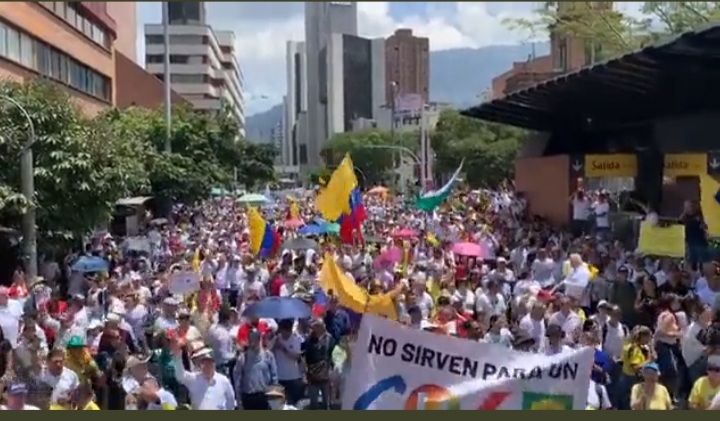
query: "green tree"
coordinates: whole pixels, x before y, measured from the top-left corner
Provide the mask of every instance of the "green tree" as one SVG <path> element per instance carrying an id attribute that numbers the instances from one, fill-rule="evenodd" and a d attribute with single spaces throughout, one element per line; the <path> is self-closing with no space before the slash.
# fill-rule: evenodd
<path id="1" fill-rule="evenodd" d="M 37 140 L 32 148 L 34 156 L 35 194 L 34 200 L 37 211 L 37 224 L 41 233 L 58 232 L 76 235 L 82 235 L 108 221 L 118 199 L 148 185 L 148 179 L 143 162 L 145 147 L 141 140 L 128 138 L 95 120 L 87 119 L 74 104 L 66 91 L 47 81 L 35 80 L 22 83 L 8 81 L 0 82 L 0 94 L 14 99 L 26 109 L 32 121 Z M 0 196 L 2 224 L 17 226 L 27 203 L 20 199 L 20 163 L 19 154 L 29 135 L 28 122 L 20 109 L 4 102 L 0 108 L 0 127 L 4 128 L 0 141 Z"/>
<path id="2" fill-rule="evenodd" d="M 307 178 L 309 183 L 313 186 L 320 185 L 321 178 L 326 183 L 328 182 L 332 174 L 332 171 L 325 167 L 318 167 L 313 169 L 308 173 Z"/>
<path id="3" fill-rule="evenodd" d="M 269 146 L 251 144 L 239 138 L 239 126 L 229 113 L 208 114 L 195 112 L 189 108 L 181 107 L 173 110 L 171 137 L 172 154 L 164 152 L 166 131 L 162 110 L 149 110 L 137 108 L 109 111 L 104 117 L 105 123 L 113 126 L 114 130 L 128 137 L 142 139 L 147 149 L 143 162 L 148 171 L 149 189 L 141 192 L 150 194 L 167 202 L 178 202 L 191 203 L 209 197 L 211 188 L 221 186 L 230 187 L 236 174 L 238 181 L 248 186 L 259 185 L 273 180 L 273 164 L 276 150 Z"/>
<path id="4" fill-rule="evenodd" d="M 277 149 L 274 145 L 268 144 L 258 144 L 247 142 L 239 142 L 234 146 L 237 158 L 237 167 L 238 181 L 249 188 L 258 188 L 264 184 L 276 181 L 275 178 L 274 163 L 278 153 Z"/>
<path id="5" fill-rule="evenodd" d="M 543 2 L 536 10 L 532 18 L 507 18 L 504 23 L 510 28 L 526 34 L 528 38 L 537 39 L 549 32 L 550 28 L 558 36 L 585 40 L 591 48 L 592 62 L 608 59 L 650 44 L 668 36 L 679 34 L 720 18 L 720 2 L 643 2 L 639 15 L 626 13 L 607 7 L 608 2 Z"/>
<path id="6" fill-rule="evenodd" d="M 419 139 L 417 133 L 396 133 L 393 137 L 390 132 L 373 130 L 356 132 L 340 133 L 331 137 L 326 144 L 322 152 L 328 166 L 333 167 L 339 164 L 344 156 L 349 153 L 356 168 L 367 178 L 366 183 L 371 184 L 378 183 L 386 179 L 388 173 L 392 168 L 398 157 L 403 152 L 398 150 L 393 151 L 392 147 L 406 148 L 415 153 L 419 148 Z"/>
<path id="7" fill-rule="evenodd" d="M 461 161 L 465 159 L 464 169 L 467 183 L 472 186 L 483 186 L 494 187 L 504 180 L 513 177 L 514 161 L 522 141 L 528 132 L 510 126 L 488 122 L 463 116 L 456 110 L 446 110 L 441 113 L 439 121 L 431 137 L 431 145 L 436 156 L 435 169 L 439 174 L 446 174 L 455 170 Z"/>

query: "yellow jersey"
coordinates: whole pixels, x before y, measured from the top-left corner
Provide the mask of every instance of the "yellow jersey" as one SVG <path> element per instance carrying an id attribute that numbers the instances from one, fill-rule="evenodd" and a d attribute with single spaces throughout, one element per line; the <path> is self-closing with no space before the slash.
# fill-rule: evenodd
<path id="1" fill-rule="evenodd" d="M 691 409 L 702 410 L 707 408 L 716 394 L 720 391 L 720 384 L 713 387 L 710 382 L 707 376 L 703 376 L 696 380 L 692 388 L 688 399 Z"/>
<path id="2" fill-rule="evenodd" d="M 645 396 L 645 393 L 643 389 L 644 385 L 640 383 L 633 386 L 631 392 L 631 407 L 642 401 L 642 410 L 672 410 L 673 408 L 671 398 L 667 388 L 659 383 L 655 385 L 652 396 Z"/>
<path id="3" fill-rule="evenodd" d="M 623 374 L 629 376 L 633 376 L 637 374 L 637 370 L 643 366 L 648 360 L 648 355 L 641 346 L 633 343 L 626 343 L 623 347 L 622 356 L 621 354 L 622 370 Z"/>

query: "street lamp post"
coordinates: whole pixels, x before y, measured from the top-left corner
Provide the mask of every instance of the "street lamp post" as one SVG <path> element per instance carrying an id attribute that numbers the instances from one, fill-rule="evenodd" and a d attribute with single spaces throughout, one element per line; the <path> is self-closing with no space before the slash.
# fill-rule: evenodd
<path id="1" fill-rule="evenodd" d="M 164 103 L 166 134 L 164 148 L 166 153 L 171 153 L 172 149 L 172 91 L 170 65 L 170 43 L 169 2 L 165 1 L 162 5 L 163 38 L 164 50 Z"/>
<path id="2" fill-rule="evenodd" d="M 23 244 L 23 248 L 25 256 L 25 263 L 26 279 L 31 282 L 37 277 L 38 273 L 36 217 L 34 198 L 35 194 L 34 179 L 34 168 L 32 147 L 36 141 L 36 136 L 33 122 L 28 112 L 17 100 L 5 95 L 0 95 L 0 100 L 7 102 L 17 108 L 23 115 L 27 121 L 29 136 L 20 153 L 21 177 L 21 191 L 28 203 L 28 207 L 23 216 L 22 224 Z"/>

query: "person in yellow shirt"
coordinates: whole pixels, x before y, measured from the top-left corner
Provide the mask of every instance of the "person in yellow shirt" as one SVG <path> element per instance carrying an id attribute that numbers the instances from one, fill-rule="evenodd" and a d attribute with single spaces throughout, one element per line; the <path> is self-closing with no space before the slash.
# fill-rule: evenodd
<path id="1" fill-rule="evenodd" d="M 652 332 L 647 326 L 636 326 L 633 330 L 629 341 L 623 347 L 621 356 L 622 372 L 621 382 L 619 393 L 620 399 L 618 409 L 629 409 L 629 402 L 630 392 L 633 385 L 639 381 L 639 376 L 641 368 L 648 362 L 654 361 L 654 358 L 650 343 L 652 339 Z"/>
<path id="2" fill-rule="evenodd" d="M 708 357 L 707 370 L 707 375 L 699 378 L 695 382 L 690 393 L 688 400 L 690 409 L 695 410 L 703 410 L 708 409 L 713 399 L 720 391 L 720 356 L 715 355 Z"/>
<path id="3" fill-rule="evenodd" d="M 643 381 L 633 386 L 631 390 L 631 410 L 672 410 L 673 408 L 671 397 L 666 387 L 659 383 L 659 367 L 656 363 L 652 362 L 644 365 L 642 369 L 642 373 Z"/>
<path id="4" fill-rule="evenodd" d="M 91 386 L 87 384 L 81 384 L 76 391 L 76 410 L 100 410 L 100 408 L 95 402 L 95 395 Z"/>
<path id="5" fill-rule="evenodd" d="M 86 347 L 83 339 L 78 336 L 73 336 L 68 342 L 66 346 L 66 351 L 65 366 L 76 373 L 81 383 L 93 383 L 101 378 L 101 373 L 95 361 Z"/>

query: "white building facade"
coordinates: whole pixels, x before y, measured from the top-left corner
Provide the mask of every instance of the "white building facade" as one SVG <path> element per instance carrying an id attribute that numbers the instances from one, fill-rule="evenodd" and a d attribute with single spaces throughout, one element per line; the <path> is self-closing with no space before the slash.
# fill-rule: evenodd
<path id="1" fill-rule="evenodd" d="M 244 136 L 245 113 L 244 106 L 244 80 L 241 67 L 235 56 L 235 37 L 232 31 L 215 31 L 207 24 L 173 24 L 169 25 L 170 43 L 170 82 L 173 90 L 184 97 L 196 110 L 213 111 L 220 111 L 225 104 L 229 105 L 232 113 L 242 127 L 239 136 Z M 163 24 L 146 24 L 144 28 L 145 32 L 146 56 L 145 60 L 146 70 L 160 79 L 164 79 L 164 58 L 165 50 Z"/>
<path id="2" fill-rule="evenodd" d="M 289 174 L 298 174 L 302 150 L 303 161 L 307 161 L 308 133 L 307 128 L 308 89 L 307 82 L 308 78 L 307 71 L 308 65 L 307 61 L 306 46 L 305 42 L 298 42 L 288 41 L 286 45 L 286 83 L 287 91 L 283 103 L 283 138 L 280 148 L 281 164 L 284 168 L 283 173 Z"/>

